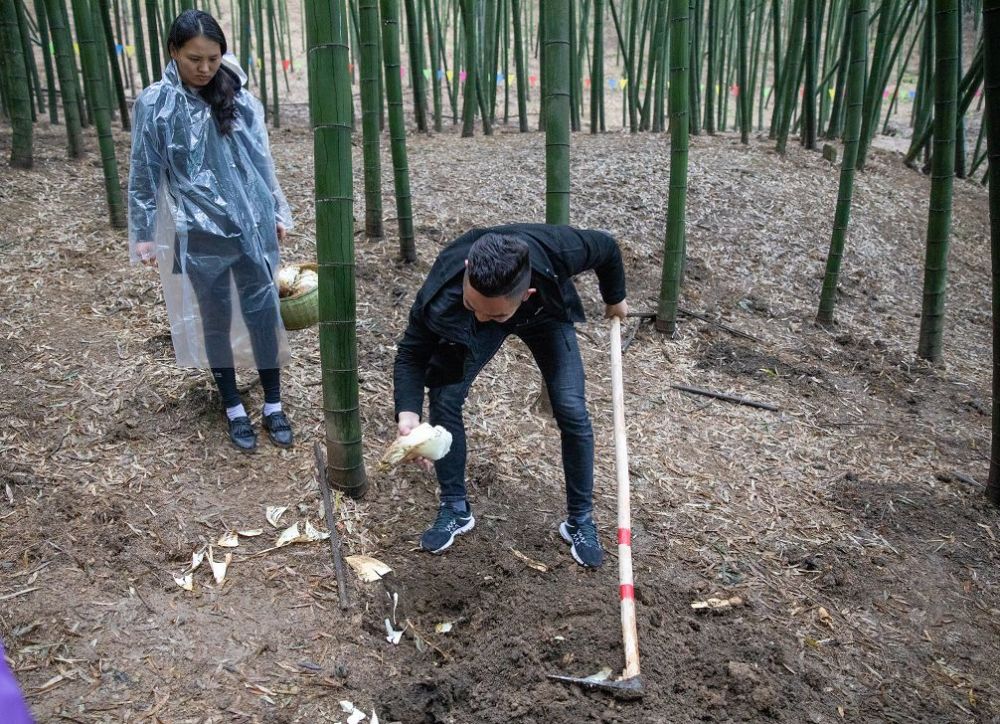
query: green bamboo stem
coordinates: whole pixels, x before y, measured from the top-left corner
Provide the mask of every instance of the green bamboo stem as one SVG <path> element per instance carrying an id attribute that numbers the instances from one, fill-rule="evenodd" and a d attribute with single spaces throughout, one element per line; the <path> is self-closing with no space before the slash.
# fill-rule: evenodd
<path id="1" fill-rule="evenodd" d="M 308 55 L 310 115 L 313 132 L 316 221 L 316 244 L 319 278 L 319 336 L 327 458 L 327 478 L 332 486 L 353 498 L 363 497 L 368 484 L 364 466 L 359 397 L 356 325 L 356 294 L 354 241 L 351 124 L 352 91 L 349 77 L 346 18 L 341 0 L 305 0 L 305 15 Z"/>
<path id="2" fill-rule="evenodd" d="M 701 94 L 699 81 L 700 77 L 701 19 L 703 7 L 703 0 L 689 0 L 689 17 L 691 18 L 689 28 L 689 58 L 688 62 L 689 96 L 689 135 L 700 135 L 701 101 Z"/>
<path id="3" fill-rule="evenodd" d="M 527 115 L 527 93 L 528 81 L 525 61 L 524 42 L 521 19 L 522 10 L 520 0 L 512 0 L 512 18 L 514 42 L 515 71 L 516 75 L 517 100 L 519 131 L 524 134 L 529 131 Z"/>
<path id="4" fill-rule="evenodd" d="M 546 206 L 545 219 L 548 224 L 568 224 L 570 208 L 570 73 L 569 0 L 546 0 L 542 8 L 544 19 L 544 34 L 542 42 L 544 47 L 544 75 L 546 151 Z"/>
<path id="5" fill-rule="evenodd" d="M 93 24 L 93 14 L 88 0 L 72 0 L 74 22 L 85 81 L 86 93 L 92 100 L 91 106 L 98 137 L 105 182 L 106 197 L 112 228 L 126 228 L 126 218 L 111 127 L 111 114 L 109 104 L 109 97 L 101 69 L 102 57 L 95 37 L 96 33 Z"/>
<path id="6" fill-rule="evenodd" d="M 414 102 L 414 114 L 418 130 L 422 132 L 428 132 L 427 115 L 427 105 L 425 85 L 425 79 L 423 74 L 424 62 L 422 35 L 419 30 L 419 14 L 414 0 L 404 0 L 404 4 L 407 26 L 407 40 L 410 71 L 410 79 Z"/>
<path id="7" fill-rule="evenodd" d="M 438 43 L 438 32 L 433 11 L 431 5 L 431 0 L 422 0 L 421 5 L 424 12 L 426 32 L 428 37 L 429 65 L 431 76 L 434 128 L 435 132 L 443 131 L 442 118 L 442 102 L 441 79 L 439 72 L 439 59 L 440 51 Z"/>
<path id="8" fill-rule="evenodd" d="M 670 0 L 670 94 L 669 103 L 671 138 L 671 152 L 666 231 L 661 281 L 655 326 L 658 331 L 671 335 L 675 334 L 678 304 L 686 246 L 685 230 L 688 153 L 688 129 L 689 53 L 688 40 L 690 21 L 688 0 Z"/>
<path id="9" fill-rule="evenodd" d="M 748 144 L 752 121 L 750 101 L 752 97 L 749 86 L 748 49 L 748 31 L 749 0 L 738 0 L 737 10 L 738 14 L 738 120 L 742 144 Z"/>
<path id="10" fill-rule="evenodd" d="M 266 0 L 266 21 L 268 29 L 268 44 L 271 78 L 272 108 L 272 124 L 274 128 L 280 128 L 280 105 L 279 101 L 277 67 L 278 63 L 278 53 L 276 25 L 276 12 L 274 0 Z"/>
<path id="11" fill-rule="evenodd" d="M 594 0 L 594 27 L 591 75 L 590 122 L 590 134 L 606 131 L 601 122 L 601 109 L 605 84 L 603 70 L 604 51 L 603 40 L 604 27 L 603 22 L 604 7 L 603 0 Z"/>
<path id="12" fill-rule="evenodd" d="M 900 91 L 903 77 L 908 67 L 918 39 L 922 36 L 924 23 L 926 22 L 926 15 L 922 14 L 915 33 L 911 39 L 909 47 L 902 63 L 900 64 L 895 83 L 894 90 L 883 124 L 883 133 L 888 133 L 888 123 L 896 106 Z"/>
<path id="13" fill-rule="evenodd" d="M 474 137 L 475 116 L 477 105 L 478 71 L 478 42 L 474 10 L 474 0 L 458 0 L 462 16 L 462 29 L 464 41 L 464 56 L 466 76 L 463 91 L 463 124 L 462 137 Z M 455 78 L 459 77 L 459 67 L 456 63 Z"/>
<path id="14" fill-rule="evenodd" d="M 29 85 L 29 98 L 34 95 L 37 102 L 37 113 L 45 113 L 45 93 L 41 86 L 34 53 L 31 46 L 31 38 L 26 14 L 23 4 L 23 0 L 14 0 L 14 6 L 19 32 L 17 37 L 21 45 L 23 59 L 27 73 L 27 78 Z M 37 121 L 36 106 L 31 104 L 31 116 L 32 122 Z"/>
<path id="15" fill-rule="evenodd" d="M 806 0 L 805 44 L 803 53 L 804 57 L 804 79 L 802 103 L 801 128 L 801 141 L 803 146 L 808 149 L 815 149 L 817 132 L 817 101 L 816 97 L 817 79 L 818 24 L 816 16 L 817 12 L 816 0 Z"/>
<path id="16" fill-rule="evenodd" d="M 143 87 L 149 86 L 151 81 L 145 41 L 143 29 L 143 24 L 141 8 L 140 4 L 141 0 L 130 0 L 134 32 L 135 54 L 141 82 Z"/>
<path id="17" fill-rule="evenodd" d="M 159 37 L 160 29 L 156 0 L 145 0 L 145 7 L 147 18 L 147 26 L 149 41 L 149 54 L 151 74 L 151 80 L 155 81 L 160 79 L 162 75 L 162 54 L 160 48 Z M 247 67 L 244 63 L 243 68 Z"/>
<path id="18" fill-rule="evenodd" d="M 983 22 L 982 33 L 984 40 L 984 80 L 985 114 L 987 122 L 987 151 L 989 159 L 989 191 L 992 299 L 992 343 L 993 359 L 992 382 L 992 440 L 989 472 L 985 493 L 989 501 L 1000 508 L 1000 0 L 984 0 L 982 14 Z"/>
<path id="19" fill-rule="evenodd" d="M 954 178 L 958 77 L 957 71 L 959 36 L 959 0 L 935 0 L 935 44 L 934 143 L 931 161 L 931 191 L 928 217 L 922 312 L 917 352 L 920 357 L 935 362 L 941 360 L 944 322 L 945 294 L 947 279 L 947 258 L 951 228 L 952 196 Z"/>
<path id="20" fill-rule="evenodd" d="M 384 234 L 382 212 L 380 145 L 380 130 L 379 121 L 381 113 L 378 88 L 379 44 L 380 20 L 377 0 L 360 0 L 359 11 L 360 68 L 365 202 L 365 230 L 367 238 L 381 238 Z"/>
<path id="21" fill-rule="evenodd" d="M 260 98 L 264 111 L 264 117 L 265 123 L 271 120 L 269 89 L 267 67 L 265 61 L 265 50 L 264 31 L 265 25 L 263 0 L 253 0 L 253 27 L 255 38 L 255 44 L 253 50 L 253 69 L 258 75 L 258 82 Z"/>
<path id="22" fill-rule="evenodd" d="M 716 98 L 715 87 L 717 83 L 716 70 L 718 47 L 718 17 L 720 0 L 708 0 L 708 16 L 707 29 L 708 37 L 706 83 L 704 128 L 709 135 L 715 135 L 715 102 Z"/>
<path id="23" fill-rule="evenodd" d="M 781 108 L 777 120 L 776 138 L 777 142 L 776 150 L 781 154 L 785 153 L 793 113 L 797 102 L 800 70 L 805 21 L 806 0 L 794 0 L 793 12 L 790 24 L 790 34 L 787 54 L 784 63 L 780 104 Z"/>
<path id="24" fill-rule="evenodd" d="M 27 169 L 33 166 L 33 143 L 32 102 L 27 69 L 14 5 L 17 0 L 0 0 L 0 78 L 5 90 L 7 107 L 12 127 L 11 152 L 9 163 L 11 167 Z"/>
<path id="25" fill-rule="evenodd" d="M 108 63 L 104 66 L 110 68 L 110 78 L 113 84 L 114 97 L 117 101 L 122 130 L 128 131 L 131 127 L 129 110 L 125 95 L 123 79 L 114 34 L 111 23 L 109 0 L 92 0 L 94 19 L 100 21 L 100 27 L 103 31 Z M 121 56 L 124 61 L 124 48 Z"/>
<path id="26" fill-rule="evenodd" d="M 62 0 L 44 0 L 46 7 L 46 15 L 55 52 L 56 75 L 58 76 L 67 136 L 67 150 L 69 158 L 79 158 L 83 152 L 81 121 L 81 114 L 72 41 L 64 16 L 65 7 Z"/>
<path id="27" fill-rule="evenodd" d="M 850 40 L 849 68 L 847 74 L 846 121 L 843 157 L 841 168 L 837 202 L 823 285 L 817 317 L 817 323 L 828 326 L 833 324 L 839 275 L 850 217 L 862 120 L 867 59 L 867 28 L 869 8 L 869 0 L 850 0 L 850 9 L 847 15 L 848 26 L 843 37 Z"/>
<path id="28" fill-rule="evenodd" d="M 58 124 L 58 109 L 55 74 L 53 65 L 50 41 L 48 30 L 47 17 L 43 0 L 34 0 L 34 6 L 36 18 L 46 80 L 47 96 L 47 102 L 50 124 Z"/>
<path id="29" fill-rule="evenodd" d="M 624 101 L 627 106 L 629 131 L 633 133 L 638 131 L 638 116 L 634 100 L 633 86 L 635 79 L 634 59 L 632 57 L 632 52 L 625 42 L 618 13 L 615 6 L 614 0 L 608 0 L 620 48 L 623 58 L 626 75 L 626 89 Z"/>
<path id="30" fill-rule="evenodd" d="M 382 47 L 388 110 L 395 194 L 401 259 L 408 263 L 415 261 L 416 257 L 409 179 L 399 51 L 399 0 L 380 0 L 382 27 Z"/>

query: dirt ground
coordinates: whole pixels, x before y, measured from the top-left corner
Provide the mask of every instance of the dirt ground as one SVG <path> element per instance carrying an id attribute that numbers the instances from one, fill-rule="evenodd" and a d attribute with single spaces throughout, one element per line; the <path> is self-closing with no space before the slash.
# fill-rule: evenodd
<path id="1" fill-rule="evenodd" d="M 363 583 L 348 571 L 351 608 L 340 610 L 329 548 L 322 542 L 271 549 L 279 531 L 264 520 L 266 506 L 286 506 L 279 528 L 306 520 L 325 530 L 311 447 L 323 434 L 317 330 L 290 333 L 294 360 L 284 374 L 284 400 L 299 438 L 297 448 L 240 455 L 227 443 L 217 395 L 206 373 L 176 367 L 157 275 L 128 265 L 125 232 L 109 230 L 96 144 L 90 134 L 86 159 L 67 163 L 61 129 L 38 126 L 35 170 L 17 173 L 0 166 L 0 374 L 0 637 L 38 721 L 281 722 L 346 721 L 343 699 L 386 722 L 942 722 L 1000 722 L 1000 524 L 982 494 L 989 454 L 991 335 L 987 192 L 975 182 L 957 181 L 943 362 L 932 366 L 916 358 L 929 181 L 887 151 L 876 151 L 857 185 L 834 330 L 813 325 L 837 193 L 838 167 L 792 144 L 783 158 L 764 137 L 742 147 L 733 135 L 691 139 L 687 271 L 679 335 L 670 340 L 632 319 L 626 327 L 625 395 L 630 457 L 638 627 L 645 698 L 625 703 L 548 680 L 546 674 L 586 675 L 623 666 L 614 539 L 615 497 L 608 332 L 593 275 L 577 280 L 591 321 L 578 327 L 597 442 L 596 507 L 609 563 L 594 573 L 576 567 L 556 531 L 563 505 L 558 430 L 535 406 L 540 379 L 524 346 L 510 342 L 478 379 L 466 408 L 476 529 L 440 558 L 420 553 L 415 544 L 436 508 L 436 482 L 414 467 L 379 474 L 374 465 L 393 436 L 391 366 L 409 303 L 441 246 L 472 226 L 544 218 L 544 136 L 501 129 L 491 138 L 412 134 L 408 146 L 419 261 L 400 264 L 388 148 L 382 161 L 387 238 L 369 241 L 356 223 L 361 410 L 371 491 L 363 502 L 337 501 L 345 553 L 373 555 L 394 569 L 381 583 Z M 633 310 L 654 311 L 659 288 L 669 163 L 667 135 L 573 135 L 572 223 L 611 231 L 621 241 Z M 312 142 L 303 105 L 288 105 L 271 139 L 279 173 L 298 220 L 283 255 L 293 262 L 314 258 Z M 227 575 L 219 586 L 202 564 L 190 593 L 175 583 L 197 552 L 228 530 L 265 529 L 263 536 L 241 538 Z M 676 383 L 732 393 L 777 406 L 773 412 L 682 393 Z M 255 419 L 263 397 L 254 374 L 244 371 L 239 379 Z M 693 602 L 735 596 L 743 604 L 706 614 L 692 610 Z M 364 219 L 359 138 L 355 153 L 355 222 Z M 404 634 L 397 645 L 387 641 L 385 619 Z M 123 177 L 129 138 L 117 135 Z M 0 155 L 9 154 L 9 135 L 0 133 Z"/>

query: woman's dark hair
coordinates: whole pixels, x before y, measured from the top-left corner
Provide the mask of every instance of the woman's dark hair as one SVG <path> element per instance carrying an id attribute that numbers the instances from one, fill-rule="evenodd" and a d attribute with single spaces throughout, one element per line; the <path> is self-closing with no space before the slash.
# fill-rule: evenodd
<path id="1" fill-rule="evenodd" d="M 240 89 L 240 80 L 222 64 L 212 80 L 199 91 L 199 95 L 211 106 L 211 111 L 221 133 L 225 135 L 230 132 L 237 113 L 235 95 Z M 178 51 L 192 38 L 203 36 L 219 45 L 223 56 L 227 51 L 227 42 L 223 31 L 214 17 L 204 11 L 189 9 L 180 14 L 174 21 L 169 31 L 167 43 L 168 51 Z"/>
<path id="2" fill-rule="evenodd" d="M 470 285 L 477 291 L 487 297 L 519 297 L 530 287 L 531 273 L 528 248 L 525 242 L 515 237 L 489 232 L 479 237 L 469 249 L 467 274 Z"/>

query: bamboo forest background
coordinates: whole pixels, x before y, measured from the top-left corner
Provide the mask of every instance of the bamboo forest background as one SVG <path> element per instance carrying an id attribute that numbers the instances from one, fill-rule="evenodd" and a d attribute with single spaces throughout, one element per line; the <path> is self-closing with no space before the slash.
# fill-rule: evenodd
<path id="1" fill-rule="evenodd" d="M 687 48 L 689 123 L 690 134 L 767 131 L 779 150 L 795 135 L 805 147 L 844 135 L 850 31 L 848 0 L 689 0 Z M 374 13 L 374 41 L 383 53 L 378 21 L 395 20 L 399 75 L 405 89 L 409 123 L 418 131 L 441 130 L 445 124 L 462 124 L 464 136 L 473 134 L 477 122 L 487 134 L 498 124 L 544 130 L 544 116 L 538 112 L 544 90 L 544 4 L 511 0 L 406 0 L 402 3 L 349 0 L 349 68 L 355 89 L 354 117 L 360 119 L 365 16 Z M 18 134 L 14 165 L 30 163 L 30 133 L 26 118 L 66 124 L 70 156 L 79 154 L 79 128 L 92 126 L 102 136 L 105 116 L 128 128 L 129 101 L 160 76 L 168 57 L 164 42 L 172 17 L 193 4 L 154 0 L 3 0 L 0 18 L 4 57 L 3 112 Z M 667 131 L 670 52 L 669 5 L 663 0 L 581 0 L 565 3 L 568 15 L 570 122 L 572 131 Z M 857 163 L 861 169 L 873 136 L 910 130 L 905 161 L 928 168 L 933 111 L 934 23 L 932 2 L 870 1 L 863 119 Z M 304 11 L 294 0 L 211 0 L 203 8 L 217 16 L 273 126 L 280 127 L 282 105 L 305 103 L 305 31 L 288 20 Z M 959 98 L 956 138 L 956 176 L 986 173 L 983 125 L 981 1 L 957 2 L 960 39 L 956 66 Z M 381 124 L 385 128 L 385 65 L 375 67 Z"/>

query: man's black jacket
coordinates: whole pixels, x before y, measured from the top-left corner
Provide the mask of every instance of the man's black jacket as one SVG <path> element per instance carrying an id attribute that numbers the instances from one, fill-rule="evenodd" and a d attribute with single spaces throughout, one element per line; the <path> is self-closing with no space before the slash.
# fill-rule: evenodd
<path id="1" fill-rule="evenodd" d="M 441 251 L 411 307 L 408 326 L 399 342 L 394 368 L 394 391 L 396 415 L 405 410 L 422 415 L 424 388 L 456 383 L 462 379 L 466 356 L 475 344 L 473 329 L 474 314 L 464 307 L 462 296 L 463 274 L 470 247 L 479 237 L 489 232 L 517 236 L 528 245 L 532 276 L 531 286 L 537 290 L 533 297 L 550 316 L 562 321 L 581 322 L 585 319 L 582 303 L 572 281 L 573 276 L 591 269 L 597 273 L 602 300 L 609 305 L 617 304 L 626 298 L 624 270 L 617 242 L 606 232 L 539 224 L 517 224 L 488 228 L 478 228 L 465 233 Z"/>

